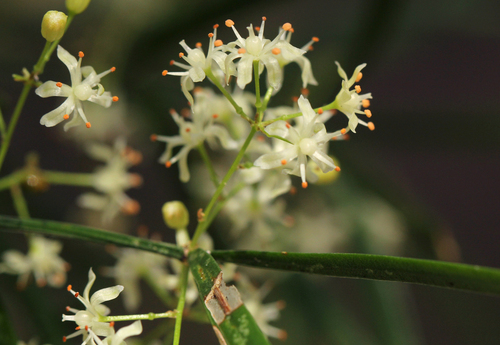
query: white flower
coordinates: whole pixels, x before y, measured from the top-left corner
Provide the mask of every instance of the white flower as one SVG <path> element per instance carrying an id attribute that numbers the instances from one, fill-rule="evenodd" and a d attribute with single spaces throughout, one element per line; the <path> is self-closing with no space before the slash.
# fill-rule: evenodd
<path id="1" fill-rule="evenodd" d="M 342 88 L 335 100 L 336 103 L 339 110 L 345 114 L 349 118 L 348 128 L 355 133 L 358 123 L 367 126 L 371 131 L 375 128 L 372 122 L 367 123 L 361 120 L 359 120 L 356 114 L 365 114 L 368 118 L 372 116 L 371 111 L 367 109 L 363 111 L 360 110 L 362 105 L 366 109 L 370 104 L 368 99 L 372 99 L 371 93 L 359 95 L 361 88 L 357 84 L 354 90 L 350 90 L 354 83 L 359 81 L 362 76 L 361 71 L 367 64 L 360 64 L 355 70 L 351 78 L 348 78 L 345 72 L 341 67 L 339 63 L 335 62 L 338 67 L 338 73 L 343 79 L 342 84 Z"/>
<path id="2" fill-rule="evenodd" d="M 159 162 L 165 164 L 167 168 L 179 161 L 180 180 L 183 182 L 189 181 L 190 175 L 187 163 L 187 158 L 190 151 L 207 140 L 210 146 L 214 147 L 216 143 L 214 138 L 218 138 L 222 146 L 226 149 L 235 149 L 237 144 L 230 136 L 226 128 L 220 125 L 214 123 L 214 117 L 196 113 L 192 113 L 192 121 L 186 121 L 175 111 L 171 110 L 171 114 L 174 120 L 177 124 L 179 128 L 179 135 L 170 137 L 157 135 L 152 135 L 152 140 L 162 141 L 167 143 L 166 152 L 159 158 Z M 172 152 L 173 148 L 183 145 L 182 149 L 172 158 Z"/>
<path id="3" fill-rule="evenodd" d="M 281 88 L 283 76 L 282 69 L 277 56 L 281 55 L 283 61 L 291 61 L 303 55 L 305 51 L 292 46 L 288 41 L 283 38 L 288 30 L 291 30 L 291 24 L 285 23 L 280 30 L 278 34 L 272 41 L 264 38 L 264 29 L 266 18 L 264 17 L 257 37 L 251 24 L 247 28 L 250 36 L 244 39 L 235 28 L 232 20 L 226 20 L 226 26 L 231 27 L 236 35 L 237 40 L 228 44 L 225 48 L 230 52 L 226 60 L 226 76 L 228 79 L 230 75 L 237 75 L 237 85 L 242 88 L 252 81 L 253 75 L 253 61 L 259 61 L 259 74 L 263 72 L 264 65 L 267 71 L 267 80 L 269 85 L 273 88 L 275 92 Z M 240 58 L 236 66 L 232 60 Z"/>
<path id="4" fill-rule="evenodd" d="M 135 214 L 139 212 L 140 206 L 138 202 L 132 199 L 125 194 L 125 190 L 133 187 L 137 187 L 142 183 L 142 179 L 140 175 L 127 172 L 130 167 L 139 163 L 142 159 L 142 155 L 138 152 L 133 150 L 127 146 L 124 138 L 118 138 L 112 148 L 105 145 L 94 143 L 87 146 L 88 155 L 107 164 L 96 169 L 92 177 L 92 183 L 95 189 L 103 194 L 89 193 L 85 193 L 79 197 L 77 201 L 79 206 L 102 211 L 102 221 L 105 223 L 110 222 L 120 210 L 128 214 Z"/>
<path id="5" fill-rule="evenodd" d="M 187 54 L 187 56 L 183 53 L 179 53 L 179 57 L 184 59 L 189 65 L 176 62 L 173 60 L 169 63 L 187 70 L 183 72 L 170 72 L 166 70 L 162 71 L 163 76 L 167 75 L 181 76 L 181 87 L 184 94 L 192 106 L 195 103 L 189 91 L 193 89 L 194 83 L 203 81 L 206 76 L 206 72 L 217 66 L 224 75 L 226 54 L 221 51 L 222 47 L 222 41 L 216 39 L 218 24 L 214 25 L 214 32 L 208 35 L 210 38 L 208 50 L 206 57 L 201 47 L 201 43 L 196 43 L 196 48 L 192 49 L 182 40 L 179 44 L 183 47 Z M 224 76 L 220 79 L 224 80 Z"/>
<path id="6" fill-rule="evenodd" d="M 25 255 L 16 250 L 8 250 L 3 255 L 3 261 L 0 265 L 0 272 L 15 274 L 19 274 L 18 284 L 19 288 L 24 288 L 32 272 L 38 286 L 43 286 L 48 283 L 52 287 L 60 287 L 66 282 L 66 272 L 69 266 L 59 255 L 63 245 L 58 241 L 50 240 L 38 235 L 32 235 L 29 239 L 29 252 Z"/>
<path id="7" fill-rule="evenodd" d="M 98 336 L 111 337 L 115 332 L 113 327 L 113 323 L 101 322 L 102 318 L 110 313 L 110 309 L 101 303 L 117 298 L 119 294 L 124 290 L 123 286 L 119 285 L 102 289 L 97 291 L 90 298 L 89 294 L 96 277 L 91 268 L 88 275 L 89 279 L 84 291 L 83 296 L 73 290 L 70 284 L 67 289 L 85 306 L 85 310 L 80 310 L 68 307 L 67 306 L 66 310 L 76 315 L 62 315 L 62 321 L 74 321 L 77 325 L 77 331 L 68 336 L 64 337 L 63 341 L 83 334 L 84 342 L 81 344 L 86 344 L 90 339 L 98 344 L 103 345 L 102 341 Z"/>
<path id="8" fill-rule="evenodd" d="M 81 67 L 81 62 L 84 54 L 80 51 L 78 61 L 62 47 L 58 45 L 57 54 L 58 58 L 66 65 L 70 73 L 72 86 L 60 82 L 48 81 L 43 84 L 35 90 L 36 94 L 43 98 L 57 96 L 67 98 L 59 107 L 43 116 L 39 122 L 47 127 L 52 127 L 65 120 L 69 119 L 70 114 L 74 114 L 73 118 L 64 127 L 65 131 L 84 122 L 89 129 L 91 125 L 84 114 L 82 101 L 89 101 L 105 107 L 109 107 L 113 101 L 117 101 L 118 97 L 112 97 L 110 92 L 105 92 L 103 87 L 100 83 L 101 78 L 115 70 L 114 67 L 100 74 L 96 74 L 95 70 L 90 66 Z"/>
<path id="9" fill-rule="evenodd" d="M 104 339 L 103 343 L 107 345 L 127 345 L 124 340 L 129 337 L 141 334 L 143 329 L 142 328 L 142 324 L 140 320 L 138 320 L 133 323 L 120 329 L 114 334 Z"/>
<path id="10" fill-rule="evenodd" d="M 321 169 L 324 173 L 334 169 L 338 171 L 341 169 L 336 167 L 333 161 L 324 151 L 324 147 L 327 142 L 334 137 L 342 135 L 340 130 L 333 133 L 327 133 L 324 124 L 318 120 L 319 115 L 315 113 L 308 100 L 301 96 L 298 101 L 299 108 L 303 114 L 303 119 L 298 123 L 297 128 L 291 126 L 284 121 L 277 121 L 268 126 L 266 130 L 269 134 L 278 136 L 286 139 L 289 143 L 285 142 L 280 145 L 284 148 L 279 151 L 268 153 L 261 156 L 254 162 L 254 165 L 263 169 L 269 169 L 283 167 L 283 172 L 301 177 L 303 189 L 307 187 L 306 177 L 307 165 L 307 157 L 311 158 Z"/>

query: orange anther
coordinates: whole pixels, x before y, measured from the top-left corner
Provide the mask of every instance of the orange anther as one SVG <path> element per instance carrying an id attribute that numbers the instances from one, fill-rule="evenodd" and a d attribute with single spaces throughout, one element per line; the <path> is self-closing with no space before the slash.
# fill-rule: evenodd
<path id="1" fill-rule="evenodd" d="M 358 94 L 359 93 L 361 92 L 361 87 L 359 85 L 355 85 L 355 90 Z"/>
<path id="2" fill-rule="evenodd" d="M 321 108 L 318 109 L 318 114 L 321 114 L 319 115 L 323 114 L 323 109 Z"/>
<path id="3" fill-rule="evenodd" d="M 162 73 L 163 76 L 166 76 L 168 74 L 168 70 L 163 70 Z M 171 64 L 173 64 L 173 60 L 172 59 Z"/>
<path id="4" fill-rule="evenodd" d="M 211 38 L 215 35 L 213 33 L 209 33 L 208 36 L 210 38 Z"/>
<path id="5" fill-rule="evenodd" d="M 246 49 L 244 48 L 239 48 L 238 50 L 238 54 L 244 54 L 246 51 Z"/>
<path id="6" fill-rule="evenodd" d="M 288 129 L 292 126 L 287 122 L 286 124 L 285 124 Z"/>
<path id="7" fill-rule="evenodd" d="M 293 96 L 292 99 L 293 102 L 297 102 L 298 101 L 298 97 L 297 96 Z"/>
<path id="8" fill-rule="evenodd" d="M 115 72 L 116 71 L 116 67 L 114 67 L 110 68 L 111 73 L 112 72 Z"/>
<path id="9" fill-rule="evenodd" d="M 312 45 L 308 47 L 309 52 L 310 51 L 313 51 L 314 49 L 314 48 Z"/>
<path id="10" fill-rule="evenodd" d="M 171 167 L 172 163 L 169 161 L 168 160 L 165 164 L 166 167 L 169 168 Z"/>
<path id="11" fill-rule="evenodd" d="M 361 101 L 363 107 L 366 108 L 368 108 L 370 105 L 370 101 L 368 99 L 364 99 L 363 101 L 362 99 L 362 103 Z"/>
<path id="12" fill-rule="evenodd" d="M 304 188 L 304 189 L 308 187 L 308 183 L 306 182 L 302 182 L 302 188 Z"/>
<path id="13" fill-rule="evenodd" d="M 134 215 L 139 213 L 140 209 L 140 205 L 137 201 L 133 200 L 129 200 L 123 205 L 122 209 L 123 213 L 130 215 Z"/>
<path id="14" fill-rule="evenodd" d="M 358 82 L 362 79 L 363 75 L 361 72 L 359 72 L 356 78 L 355 82 Z"/>
<path id="15" fill-rule="evenodd" d="M 276 47 L 277 48 L 273 48 L 271 52 L 273 53 L 271 54 L 277 55 L 281 53 L 281 50 L 280 49 Z"/>
<path id="16" fill-rule="evenodd" d="M 344 128 L 343 129 L 342 128 L 340 132 L 342 133 L 340 134 L 344 134 L 348 131 Z"/>
<path id="17" fill-rule="evenodd" d="M 296 188 L 292 186 L 290 190 L 290 194 L 293 195 L 295 195 L 297 191 L 297 189 Z"/>
<path id="18" fill-rule="evenodd" d="M 57 82 L 56 85 L 57 87 L 61 88 L 63 84 L 61 82 Z"/>
<path id="19" fill-rule="evenodd" d="M 79 57 L 82 58 L 84 57 L 84 54 L 81 50 L 78 54 Z"/>
<path id="20" fill-rule="evenodd" d="M 158 141 L 157 140 L 157 135 L 155 134 L 151 134 L 150 139 L 152 142 Z"/>
<path id="21" fill-rule="evenodd" d="M 234 21 L 230 19 L 229 19 L 225 21 L 225 25 L 228 27 L 230 27 L 234 26 Z"/>
<path id="22" fill-rule="evenodd" d="M 262 136 L 257 136 L 257 140 L 261 142 L 264 142 L 265 140 L 266 139 Z"/>
<path id="23" fill-rule="evenodd" d="M 89 326 L 87 324 L 85 327 L 86 332 L 87 331 L 89 330 Z"/>
<path id="24" fill-rule="evenodd" d="M 279 330 L 277 335 L 279 340 L 281 341 L 285 341 L 286 340 L 288 335 L 286 331 L 284 330 Z"/>
<path id="25" fill-rule="evenodd" d="M 222 40 L 219 39 L 214 42 L 214 46 L 217 47 L 222 46 L 223 44 Z"/>
<path id="26" fill-rule="evenodd" d="M 91 128 L 91 126 L 90 122 L 87 122 L 86 125 L 87 128 Z"/>
<path id="27" fill-rule="evenodd" d="M 334 170 L 338 172 L 342 171 L 341 170 L 340 167 L 336 167 Z"/>
<path id="28" fill-rule="evenodd" d="M 62 340 L 64 341 L 62 342 L 66 342 L 67 339 L 66 336 L 63 336 Z"/>
<path id="29" fill-rule="evenodd" d="M 266 21 L 267 19 L 264 15 L 262 18 L 263 21 Z"/>
<path id="30" fill-rule="evenodd" d="M 69 118 L 69 116 L 70 115 L 67 114 L 63 115 L 63 119 L 66 120 L 70 119 Z"/>
<path id="31" fill-rule="evenodd" d="M 202 47 L 202 43 L 201 42 L 197 42 L 195 46 L 198 48 L 201 48 Z"/>
<path id="32" fill-rule="evenodd" d="M 370 130 L 373 131 L 375 129 L 375 125 L 371 122 L 370 121 L 367 125 Z"/>
<path id="33" fill-rule="evenodd" d="M 370 110 L 369 109 L 365 109 L 365 111 L 364 111 L 366 116 L 369 118 L 373 117 L 372 116 L 372 114 Z"/>
<path id="34" fill-rule="evenodd" d="M 115 96 L 113 96 L 112 99 L 113 102 L 117 102 L 119 99 L 119 97 Z"/>
<path id="35" fill-rule="evenodd" d="M 217 119 L 219 117 L 218 114 L 214 114 L 213 113 L 212 118 Z"/>
<path id="36" fill-rule="evenodd" d="M 72 285 L 68 285 L 67 287 L 67 291 L 70 291 L 72 289 Z"/>
<path id="37" fill-rule="evenodd" d="M 184 55 L 184 53 L 180 52 L 179 54 L 179 58 L 182 58 Z"/>
<path id="38" fill-rule="evenodd" d="M 311 39 L 315 42 L 318 42 L 319 40 L 319 38 L 318 37 L 314 37 Z"/>
<path id="39" fill-rule="evenodd" d="M 66 311 L 70 311 L 70 307 L 68 306 L 64 309 L 66 309 Z"/>
<path id="40" fill-rule="evenodd" d="M 289 31 L 292 33 L 294 33 L 294 29 L 292 27 Z"/>
<path id="41" fill-rule="evenodd" d="M 260 27 L 258 26 L 254 28 L 256 29 L 255 30 L 258 32 L 260 31 Z"/>
<path id="42" fill-rule="evenodd" d="M 289 23 L 285 23 L 284 25 L 283 23 L 283 27 L 282 25 L 283 30 L 288 31 L 292 28 L 292 25 Z"/>
<path id="43" fill-rule="evenodd" d="M 217 29 L 219 26 L 219 24 L 216 24 L 212 27 L 215 29 Z"/>
<path id="44" fill-rule="evenodd" d="M 110 327 L 114 327 L 115 322 L 113 321 L 111 321 L 109 325 Z"/>
<path id="45" fill-rule="evenodd" d="M 175 109 L 171 108 L 170 110 L 169 108 L 169 112 L 171 115 L 176 114 L 176 113 Z"/>
<path id="46" fill-rule="evenodd" d="M 282 165 L 286 165 L 287 164 L 287 160 L 286 159 L 282 159 L 281 162 Z"/>
<path id="47" fill-rule="evenodd" d="M 76 292 L 74 296 L 75 297 L 77 298 L 79 296 L 79 292 Z"/>
<path id="48" fill-rule="evenodd" d="M 309 90 L 306 88 L 302 88 L 301 90 L 301 94 L 305 96 L 308 96 L 309 94 Z"/>
<path id="49" fill-rule="evenodd" d="M 74 329 L 76 330 L 80 330 L 82 328 L 79 326 Z"/>
<path id="50" fill-rule="evenodd" d="M 184 130 L 188 133 L 191 131 L 191 127 L 190 129 L 189 127 Z"/>

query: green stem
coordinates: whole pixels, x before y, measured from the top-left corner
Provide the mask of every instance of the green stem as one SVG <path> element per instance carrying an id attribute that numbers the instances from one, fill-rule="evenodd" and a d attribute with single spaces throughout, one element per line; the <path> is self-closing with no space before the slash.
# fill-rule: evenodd
<path id="1" fill-rule="evenodd" d="M 0 134 L 2 138 L 6 135 L 5 128 L 6 130 L 5 125 L 6 127 L 5 123 L 1 109 L 0 107 Z"/>
<path id="2" fill-rule="evenodd" d="M 208 205 L 204 210 L 206 217 L 210 217 L 210 213 L 213 207 L 217 201 L 223 190 L 230 178 L 236 170 L 248 147 L 251 141 L 257 130 L 253 126 L 247 138 L 234 161 L 232 165 L 217 188 Z M 207 230 L 207 224 L 206 220 L 201 220 L 198 224 L 192 239 L 190 247 L 192 249 L 195 247 L 198 239 L 201 234 Z"/>
<path id="3" fill-rule="evenodd" d="M 43 178 L 49 183 L 55 184 L 76 186 L 85 187 L 93 187 L 93 173 L 78 173 L 64 172 L 43 170 Z"/>
<path id="4" fill-rule="evenodd" d="M 107 244 L 112 244 L 144 250 L 160 254 L 177 259 L 181 259 L 185 256 L 183 248 L 170 244 L 126 235 L 75 224 L 60 222 L 35 219 L 22 219 L 0 215 L 0 231 L 10 229 L 23 229 L 23 230 L 37 233 L 54 235 L 69 238 L 87 241 L 92 241 Z"/>
<path id="5" fill-rule="evenodd" d="M 374 280 L 395 281 L 420 284 L 487 294 L 500 295 L 500 269 L 471 265 L 429 260 L 366 254 L 321 254 L 274 252 L 242 251 L 212 251 L 212 256 L 220 260 L 255 267 L 267 268 L 339 277 L 356 278 Z"/>
<path id="6" fill-rule="evenodd" d="M 16 171 L 0 179 L 0 191 L 11 187 L 12 186 L 25 182 L 27 176 L 27 172 L 25 168 L 20 170 Z"/>
<path id="7" fill-rule="evenodd" d="M 183 313 L 188 280 L 189 266 L 184 262 L 182 269 L 180 277 L 180 294 L 178 304 L 176 310 L 176 321 L 175 325 L 173 345 L 179 345 L 180 339 L 180 335 L 182 320 Z"/>
<path id="8" fill-rule="evenodd" d="M 107 316 L 102 316 L 99 318 L 101 322 L 124 321 L 141 320 L 153 320 L 161 318 L 175 318 L 179 314 L 175 311 L 168 311 L 164 313 L 157 313 L 139 314 L 129 315 Z"/>
<path id="9" fill-rule="evenodd" d="M 199 146 L 198 144 L 198 149 L 206 166 L 209 171 L 210 177 L 216 188 L 219 186 L 219 181 L 216 173 L 212 163 L 205 148 L 203 143 L 202 142 Z"/>
<path id="10" fill-rule="evenodd" d="M 269 102 L 271 97 L 274 90 L 274 88 L 273 87 L 269 87 L 264 97 L 264 101 L 261 109 L 262 109 L 263 114 L 267 108 Z M 261 118 L 260 120 L 262 120 Z"/>
<path id="11" fill-rule="evenodd" d="M 22 191 L 21 187 L 17 184 L 11 186 L 11 194 L 14 202 L 14 206 L 18 215 L 21 219 L 29 219 L 30 217 L 26 201 L 22 192 Z"/>
<path id="12" fill-rule="evenodd" d="M 209 69 L 205 71 L 205 72 L 207 76 L 211 81 L 223 94 L 233 106 L 235 110 L 239 115 L 250 123 L 254 123 L 253 122 L 249 117 L 243 110 L 236 102 L 231 95 L 219 82 L 210 69 Z"/>
<path id="13" fill-rule="evenodd" d="M 218 203 L 216 205 L 213 210 L 210 214 L 205 221 L 206 223 L 206 227 L 208 228 L 218 214 L 222 209 L 227 202 L 237 193 L 243 188 L 246 186 L 245 183 L 241 183 L 231 190 L 225 198 Z"/>
<path id="14" fill-rule="evenodd" d="M 258 114 L 258 118 L 257 122 L 259 123 L 261 122 L 263 113 L 261 108 L 262 106 L 262 102 L 260 94 L 260 85 L 259 64 L 259 60 L 255 60 L 254 62 L 253 60 L 254 79 L 255 87 L 256 101 L 255 106 Z"/>

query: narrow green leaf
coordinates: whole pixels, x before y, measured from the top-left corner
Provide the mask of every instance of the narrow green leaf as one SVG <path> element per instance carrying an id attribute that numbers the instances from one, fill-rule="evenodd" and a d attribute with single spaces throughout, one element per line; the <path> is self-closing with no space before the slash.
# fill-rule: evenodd
<path id="1" fill-rule="evenodd" d="M 321 254 L 274 252 L 242 251 L 213 251 L 212 255 L 215 259 L 255 267 L 285 270 L 290 271 L 341 277 L 357 278 L 375 280 L 395 281 L 420 284 L 488 294 L 500 295 L 500 269 L 491 268 L 479 266 L 438 261 L 367 254 Z"/>
<path id="2" fill-rule="evenodd" d="M 21 219 L 0 215 L 0 230 L 13 229 L 21 229 L 26 231 L 69 238 L 108 244 L 112 244 L 139 249 L 161 254 L 173 258 L 182 259 L 184 255 L 182 248 L 174 245 L 116 233 L 108 231 L 80 225 L 70 223 L 33 219 Z"/>
<path id="3" fill-rule="evenodd" d="M 226 290 L 224 281 L 221 284 L 221 270 L 219 266 L 212 256 L 200 248 L 190 252 L 188 256 L 189 265 L 195 281 L 197 285 L 199 293 L 215 332 L 221 344 L 234 345 L 257 345 L 261 344 L 268 345 L 270 344 L 243 303 L 233 309 L 234 294 L 235 288 L 231 287 Z M 214 319 L 217 318 L 218 322 Z"/>

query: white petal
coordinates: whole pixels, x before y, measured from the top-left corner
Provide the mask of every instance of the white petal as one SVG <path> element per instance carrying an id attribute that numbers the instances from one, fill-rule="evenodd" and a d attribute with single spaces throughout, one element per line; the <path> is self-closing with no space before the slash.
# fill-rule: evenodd
<path id="1" fill-rule="evenodd" d="M 236 141 L 235 141 L 230 137 L 229 133 L 226 128 L 223 127 L 218 125 L 213 125 L 208 127 L 205 131 L 208 137 L 209 135 L 214 136 L 218 138 L 225 149 L 236 149 L 238 145 Z"/>
<path id="2" fill-rule="evenodd" d="M 56 82 L 52 81 L 48 81 L 39 86 L 35 91 L 35 93 L 39 96 L 43 98 L 56 96 L 63 97 L 69 97 L 69 96 L 72 92 L 72 88 L 64 83 L 61 87 L 58 87 Z"/>
<path id="3" fill-rule="evenodd" d="M 96 277 L 95 273 L 93 271 L 91 267 L 88 274 L 89 280 L 85 288 L 83 296 L 84 299 L 89 300 L 89 293 L 92 286 L 95 281 Z"/>
<path id="4" fill-rule="evenodd" d="M 278 61 L 274 56 L 268 55 L 262 58 L 261 60 L 266 67 L 267 71 L 267 79 L 270 86 L 274 88 L 275 91 L 280 89 L 282 85 L 283 73 Z"/>
<path id="5" fill-rule="evenodd" d="M 125 339 L 132 336 L 141 334 L 142 332 L 142 325 L 140 320 L 139 320 L 137 321 L 136 321 L 130 325 L 122 328 L 118 330 L 112 340 L 111 345 L 121 345 L 124 340 Z"/>
<path id="6" fill-rule="evenodd" d="M 106 108 L 110 107 L 112 103 L 113 102 L 112 97 L 110 92 L 105 92 L 101 95 L 93 95 L 87 100 L 89 101 L 100 105 Z"/>
<path id="7" fill-rule="evenodd" d="M 338 72 L 342 79 L 344 79 L 346 82 L 348 79 L 348 78 L 345 72 L 337 61 L 335 61 L 335 62 L 338 67 Z"/>
<path id="8" fill-rule="evenodd" d="M 313 85 L 318 85 L 318 83 L 314 77 L 310 61 L 305 57 L 302 56 L 297 58 L 294 61 L 301 67 L 302 71 L 301 77 L 303 82 L 303 88 L 306 88 L 308 84 Z"/>
<path id="9" fill-rule="evenodd" d="M 203 69 L 197 66 L 193 67 L 194 68 L 189 69 L 189 75 L 193 82 L 200 82 L 204 80 L 205 76 Z"/>
<path id="10" fill-rule="evenodd" d="M 90 300 L 90 301 L 93 306 L 98 305 L 104 302 L 117 298 L 119 294 L 123 291 L 124 287 L 120 285 L 116 285 L 116 286 L 106 288 L 99 290 L 93 294 Z"/>
<path id="11" fill-rule="evenodd" d="M 298 100 L 298 104 L 299 108 L 303 114 L 305 121 L 309 122 L 313 121 L 316 116 L 316 114 L 311 105 L 309 101 L 302 95 L 301 95 Z"/>
<path id="12" fill-rule="evenodd" d="M 57 55 L 60 60 L 65 64 L 69 71 L 71 76 L 72 86 L 74 87 L 79 84 L 80 84 L 81 80 L 81 73 L 79 69 L 78 63 L 76 58 L 73 56 L 67 51 L 59 45 L 57 49 Z"/>
<path id="13" fill-rule="evenodd" d="M 71 114 L 75 106 L 73 99 L 73 97 L 68 97 L 59 107 L 51 111 L 43 116 L 40 120 L 40 124 L 48 127 L 52 127 L 65 120 L 63 117 L 65 114 Z"/>
<path id="14" fill-rule="evenodd" d="M 237 78 L 237 85 L 242 89 L 244 89 L 246 85 L 250 83 L 252 80 L 253 62 L 253 58 L 250 56 L 243 56 L 238 63 L 237 67 L 238 71 Z"/>
<path id="15" fill-rule="evenodd" d="M 284 121 L 280 120 L 275 122 L 271 124 L 265 128 L 266 132 L 272 135 L 278 136 L 284 138 L 286 137 L 289 131 L 287 127 L 287 123 Z"/>

